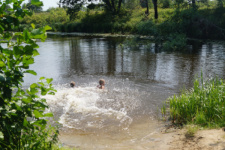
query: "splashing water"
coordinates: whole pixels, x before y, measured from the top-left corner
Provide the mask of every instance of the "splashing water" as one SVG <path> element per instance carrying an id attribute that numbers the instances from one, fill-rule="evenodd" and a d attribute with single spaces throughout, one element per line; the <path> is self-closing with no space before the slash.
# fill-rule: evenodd
<path id="1" fill-rule="evenodd" d="M 126 130 L 132 122 L 133 120 L 130 115 L 133 110 L 139 106 L 139 102 L 137 101 L 135 96 L 130 94 L 129 89 L 124 89 L 121 92 L 119 89 L 105 90 L 101 90 L 91 86 L 85 87 L 69 88 L 62 85 L 57 87 L 56 86 L 57 91 L 56 95 L 49 95 L 45 97 L 49 106 L 51 110 L 55 116 L 63 126 L 63 129 L 74 129 L 84 131 L 94 132 L 99 130 L 108 132 L 118 130 Z"/>

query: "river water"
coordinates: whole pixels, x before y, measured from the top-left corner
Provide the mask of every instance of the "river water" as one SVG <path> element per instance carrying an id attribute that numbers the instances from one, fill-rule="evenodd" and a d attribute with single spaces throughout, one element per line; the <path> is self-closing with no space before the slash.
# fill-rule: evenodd
<path id="1" fill-rule="evenodd" d="M 159 121 L 160 113 L 160 108 L 162 104 L 168 97 L 178 93 L 183 88 L 191 88 L 194 79 L 202 73 L 205 78 L 216 77 L 225 78 L 225 44 L 220 42 L 190 42 L 186 49 L 179 52 L 172 52 L 164 51 L 157 44 L 144 40 L 136 40 L 135 42 L 130 39 L 119 37 L 92 37 L 60 36 L 51 36 L 43 43 L 39 43 L 39 49 L 40 55 L 35 58 L 35 63 L 30 67 L 37 72 L 38 76 L 27 75 L 25 78 L 25 86 L 38 81 L 39 77 L 43 76 L 54 79 L 53 83 L 58 92 L 53 96 L 46 96 L 50 109 L 54 114 L 55 118 L 60 124 L 60 142 L 64 145 L 76 147 L 89 150 L 96 149 L 150 149 L 154 147 L 150 142 L 157 142 L 158 138 L 156 133 L 160 132 L 165 123 Z M 107 82 L 105 90 L 97 89 L 98 80 L 102 78 Z M 70 88 L 68 84 L 72 81 L 76 81 L 76 88 Z"/>

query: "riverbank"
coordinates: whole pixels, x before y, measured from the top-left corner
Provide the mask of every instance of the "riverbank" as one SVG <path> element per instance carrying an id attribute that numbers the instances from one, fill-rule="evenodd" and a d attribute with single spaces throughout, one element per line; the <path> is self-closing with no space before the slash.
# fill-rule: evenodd
<path id="1" fill-rule="evenodd" d="M 164 133 L 168 136 L 167 138 L 169 139 L 167 145 L 165 149 L 172 150 L 215 150 L 224 150 L 225 146 L 225 132 L 221 129 L 213 129 L 201 130 L 197 131 L 193 137 L 190 137 L 186 135 L 187 130 L 186 129 L 183 129 L 179 130 L 175 130 L 174 132 L 170 133 Z"/>
<path id="2" fill-rule="evenodd" d="M 225 133 L 223 129 L 209 129 L 199 130 L 196 132 L 194 136 L 187 136 L 187 128 L 179 129 L 169 128 L 171 129 L 162 129 L 160 132 L 156 131 L 150 134 L 143 138 L 144 142 L 135 145 L 129 146 L 129 145 L 116 148 L 118 150 L 125 150 L 129 149 L 134 150 L 143 150 L 147 149 L 156 150 L 162 149 L 163 150 L 224 150 L 225 146 Z M 85 147 L 84 149 L 79 146 L 72 145 L 68 144 L 63 144 L 62 150 L 67 149 L 76 149 L 85 150 Z M 111 147 L 101 147 L 105 150 L 108 150 L 115 149 Z M 58 137 L 62 140 L 66 140 L 64 138 L 66 137 Z M 119 145 L 119 143 L 114 143 L 114 145 Z"/>
<path id="3" fill-rule="evenodd" d="M 116 17 L 113 15 L 102 10 L 79 11 L 77 17 L 73 20 L 69 20 L 69 15 L 66 14 L 66 9 L 61 8 L 51 9 L 46 12 L 35 13 L 31 16 L 26 16 L 25 19 L 21 20 L 20 28 L 16 30 L 21 30 L 25 28 L 29 28 L 31 23 L 35 23 L 36 27 L 41 27 L 45 25 L 48 25 L 52 27 L 52 31 L 57 32 L 66 32 L 71 33 L 71 32 L 94 33 L 134 34 L 154 36 L 156 40 L 164 39 L 167 40 L 171 40 L 175 37 L 180 36 L 174 41 L 176 41 L 182 38 L 180 37 L 189 38 L 221 40 L 224 39 L 224 32 L 225 32 L 223 28 L 225 23 L 223 17 L 222 19 L 220 14 L 224 14 L 225 10 L 224 8 L 211 7 L 209 8 L 202 7 L 197 10 L 193 9 L 177 9 L 169 8 L 165 9 L 159 8 L 159 17 L 156 21 L 154 18 L 154 13 L 151 9 L 149 15 L 145 15 L 145 8 L 136 7 L 135 9 L 129 10 L 124 11 L 123 13 Z M 184 41 L 179 41 L 181 44 Z"/>

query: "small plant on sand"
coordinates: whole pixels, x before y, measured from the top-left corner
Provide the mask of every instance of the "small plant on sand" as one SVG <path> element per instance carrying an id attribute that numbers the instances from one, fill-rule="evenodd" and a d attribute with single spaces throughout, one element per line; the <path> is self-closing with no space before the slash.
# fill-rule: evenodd
<path id="1" fill-rule="evenodd" d="M 199 129 L 199 127 L 195 125 L 187 125 L 186 127 L 186 131 L 185 136 L 186 138 L 190 138 L 194 137 L 196 133 Z"/>

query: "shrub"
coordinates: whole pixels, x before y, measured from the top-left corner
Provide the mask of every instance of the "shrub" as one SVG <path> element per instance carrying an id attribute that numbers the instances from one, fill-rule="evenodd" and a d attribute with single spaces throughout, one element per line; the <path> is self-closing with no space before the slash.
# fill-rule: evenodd
<path id="1" fill-rule="evenodd" d="M 166 50 L 171 50 L 175 51 L 177 50 L 181 50 L 185 49 L 185 48 L 187 44 L 187 39 L 185 35 L 183 34 L 171 34 L 164 40 L 166 40 L 164 44 L 163 45 L 163 49 Z"/>
<path id="2" fill-rule="evenodd" d="M 38 40 L 44 41 L 46 38 L 46 30 L 52 29 L 48 26 L 36 29 L 33 23 L 32 27 L 21 32 L 13 33 L 8 31 L 19 27 L 19 18 L 22 18 L 30 13 L 21 9 L 21 5 L 22 1 L 4 1 L 0 7 L 0 16 L 6 16 L 0 19 L 1 27 L 0 31 L 2 42 L 7 43 L 7 47 L 0 46 L 0 149 L 52 149 L 52 145 L 57 141 L 58 132 L 57 128 L 53 127 L 47 122 L 47 118 L 52 117 L 52 113 L 46 113 L 45 111 L 48 107 L 45 99 L 41 98 L 42 95 L 50 94 L 54 94 L 55 90 L 51 83 L 52 79 L 46 79 L 42 77 L 39 82 L 31 84 L 29 88 L 25 89 L 23 86 L 23 78 L 26 73 L 36 75 L 35 71 L 29 69 L 30 64 L 34 64 L 34 57 L 40 54 L 37 51 L 38 46 L 36 42 Z M 13 5 L 13 9 L 10 9 L 10 15 L 3 9 L 7 5 Z M 41 3 L 37 0 L 31 0 L 31 3 Z"/>
<path id="3" fill-rule="evenodd" d="M 137 25 L 137 30 L 138 34 L 147 35 L 151 35 L 152 36 L 157 35 L 157 29 L 154 23 L 150 20 L 144 22 L 142 22 Z"/>

